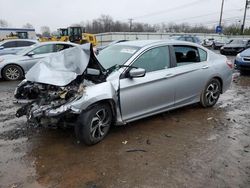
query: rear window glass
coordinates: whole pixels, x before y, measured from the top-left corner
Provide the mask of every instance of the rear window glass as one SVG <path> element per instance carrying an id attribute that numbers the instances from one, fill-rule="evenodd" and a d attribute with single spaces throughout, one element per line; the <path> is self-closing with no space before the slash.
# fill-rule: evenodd
<path id="1" fill-rule="evenodd" d="M 18 47 L 22 47 L 29 46 L 34 44 L 34 42 L 28 41 L 17 41 L 17 45 Z"/>
<path id="2" fill-rule="evenodd" d="M 17 45 L 16 41 L 11 41 L 4 43 L 2 46 L 5 48 L 10 48 L 17 47 Z"/>

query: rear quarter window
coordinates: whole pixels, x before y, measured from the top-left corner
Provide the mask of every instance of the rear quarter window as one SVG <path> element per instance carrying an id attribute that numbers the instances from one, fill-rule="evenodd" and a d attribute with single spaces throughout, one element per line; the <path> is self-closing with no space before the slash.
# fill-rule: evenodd
<path id="1" fill-rule="evenodd" d="M 200 48 L 198 48 L 199 56 L 200 56 L 200 60 L 201 62 L 206 61 L 207 61 L 207 52 L 204 50 Z"/>

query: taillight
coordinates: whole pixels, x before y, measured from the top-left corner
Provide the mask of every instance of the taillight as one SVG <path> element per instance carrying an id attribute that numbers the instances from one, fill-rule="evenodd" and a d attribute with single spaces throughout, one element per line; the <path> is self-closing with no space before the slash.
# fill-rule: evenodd
<path id="1" fill-rule="evenodd" d="M 229 68 L 233 69 L 234 66 L 233 65 L 232 61 L 227 59 L 226 62 L 226 63 L 229 67 Z"/>

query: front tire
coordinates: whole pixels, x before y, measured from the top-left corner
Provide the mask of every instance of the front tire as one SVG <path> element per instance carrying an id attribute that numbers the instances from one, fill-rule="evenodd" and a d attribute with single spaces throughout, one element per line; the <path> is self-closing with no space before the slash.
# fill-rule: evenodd
<path id="1" fill-rule="evenodd" d="M 222 88 L 221 89 L 221 84 L 219 80 L 214 78 L 215 79 L 210 80 L 208 84 L 206 86 L 201 95 L 201 99 L 200 102 L 203 107 L 211 107 L 215 105 L 219 98 Z"/>
<path id="2" fill-rule="evenodd" d="M 19 66 L 15 65 L 6 65 L 8 66 L 4 67 L 2 74 L 2 75 L 5 80 L 12 81 L 18 80 L 22 78 L 23 76 L 23 72 L 21 68 Z"/>
<path id="3" fill-rule="evenodd" d="M 88 110 L 81 113 L 78 119 L 78 123 L 75 127 L 75 131 L 77 139 L 87 145 L 92 145 L 96 144 L 102 140 L 104 139 L 104 138 L 107 134 L 110 128 L 112 121 L 112 112 L 110 106 L 107 104 L 97 104 Z"/>

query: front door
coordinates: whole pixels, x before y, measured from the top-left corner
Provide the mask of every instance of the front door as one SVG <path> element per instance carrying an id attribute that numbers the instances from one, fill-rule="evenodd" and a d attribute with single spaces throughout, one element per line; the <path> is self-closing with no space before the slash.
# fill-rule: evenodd
<path id="1" fill-rule="evenodd" d="M 169 48 L 166 46 L 161 46 L 150 49 L 145 52 L 138 58 L 132 63 L 133 66 L 145 69 L 147 74 L 143 77 L 135 78 L 122 78 L 120 81 L 120 100 L 121 110 L 123 121 L 127 122 L 151 115 L 170 107 L 174 105 L 174 92 L 175 94 L 174 86 L 171 81 L 173 75 L 173 71 L 170 67 L 170 63 Z"/>

